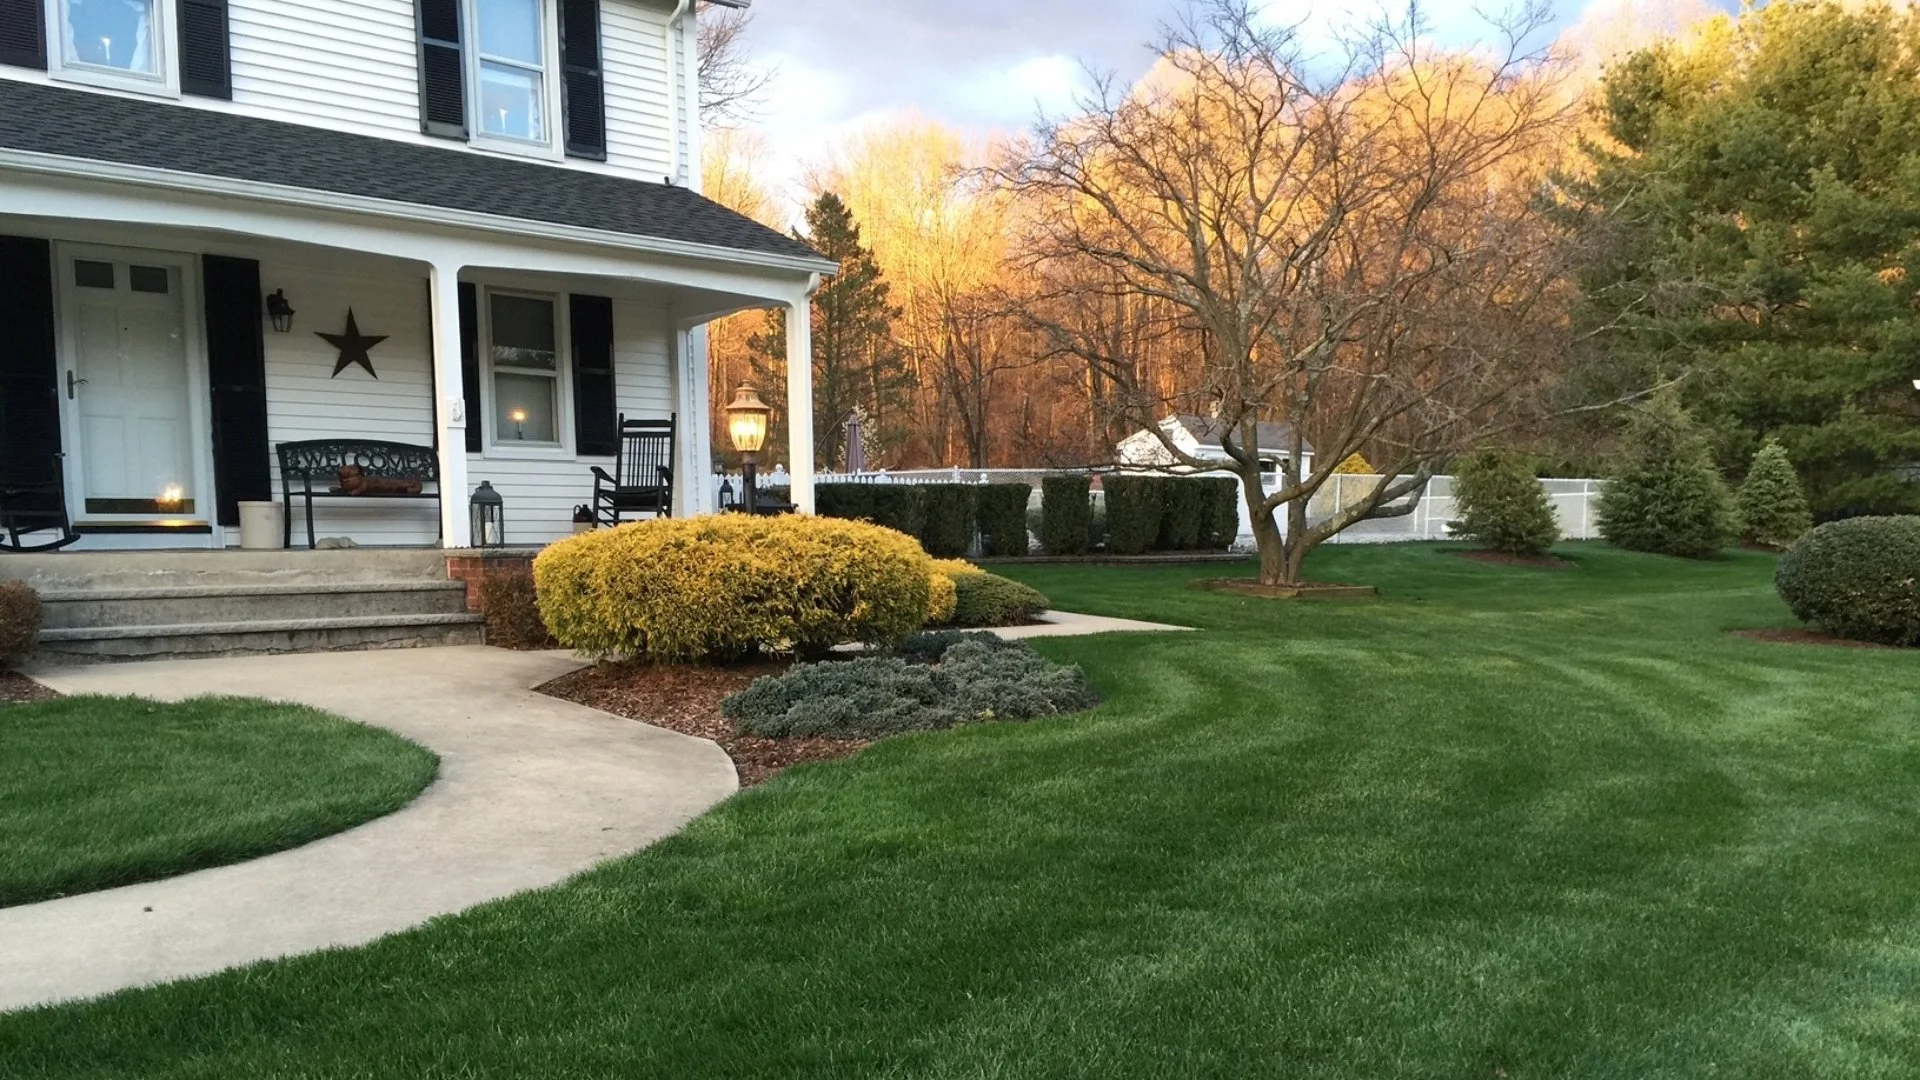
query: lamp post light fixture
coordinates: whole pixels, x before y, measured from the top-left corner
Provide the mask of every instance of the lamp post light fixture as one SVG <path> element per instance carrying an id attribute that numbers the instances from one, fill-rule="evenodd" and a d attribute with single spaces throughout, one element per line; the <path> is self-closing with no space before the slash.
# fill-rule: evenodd
<path id="1" fill-rule="evenodd" d="M 295 310 L 285 296 L 283 289 L 277 289 L 266 298 L 266 307 L 273 329 L 278 333 L 286 333 L 291 331 L 295 314 Z"/>
<path id="2" fill-rule="evenodd" d="M 470 500 L 472 543 L 478 548 L 496 548 L 505 546 L 503 499 L 488 481 L 481 481 Z"/>
<path id="3" fill-rule="evenodd" d="M 733 402 L 726 407 L 730 438 L 735 449 L 743 456 L 742 510 L 749 515 L 756 513 L 755 473 L 758 454 L 765 442 L 772 410 L 760 397 L 757 388 L 743 383 L 737 390 Z"/>

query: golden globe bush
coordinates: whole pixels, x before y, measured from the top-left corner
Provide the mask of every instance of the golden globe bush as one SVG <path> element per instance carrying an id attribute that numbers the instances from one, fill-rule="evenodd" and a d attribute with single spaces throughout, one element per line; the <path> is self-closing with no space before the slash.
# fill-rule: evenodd
<path id="1" fill-rule="evenodd" d="M 893 643 L 922 626 L 936 610 L 933 562 L 909 536 L 865 522 L 804 516 L 765 517 L 724 515 L 698 518 L 651 520 L 584 534 L 551 545 L 534 563 L 541 614 L 557 640 L 595 657 L 615 656 L 668 661 L 730 660 L 781 648 L 812 656 L 844 642 Z"/>

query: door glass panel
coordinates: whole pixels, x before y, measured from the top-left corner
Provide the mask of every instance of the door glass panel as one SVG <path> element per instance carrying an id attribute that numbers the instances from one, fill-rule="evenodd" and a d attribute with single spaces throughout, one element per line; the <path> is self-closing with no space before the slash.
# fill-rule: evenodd
<path id="1" fill-rule="evenodd" d="M 556 377 L 518 374 L 502 372 L 495 375 L 494 391 L 496 419 L 493 429 L 496 443 L 507 444 L 518 442 L 556 444 L 558 440 L 555 405 Z"/>
<path id="2" fill-rule="evenodd" d="M 154 26 L 155 0 L 63 0 L 65 20 L 65 62 L 152 76 L 157 71 Z"/>
<path id="3" fill-rule="evenodd" d="M 115 288 L 116 283 L 115 264 L 107 262 L 76 260 L 74 264 L 74 281 L 77 286 L 90 288 L 111 289 Z"/>
<path id="4" fill-rule="evenodd" d="M 130 287 L 133 291 L 160 294 L 170 293 L 170 271 L 163 267 L 132 265 L 129 269 L 129 277 Z"/>

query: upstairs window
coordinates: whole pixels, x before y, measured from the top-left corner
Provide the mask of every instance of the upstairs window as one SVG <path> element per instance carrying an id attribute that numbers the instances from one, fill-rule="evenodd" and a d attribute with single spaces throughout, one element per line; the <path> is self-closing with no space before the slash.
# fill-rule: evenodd
<path id="1" fill-rule="evenodd" d="M 476 126 L 482 135 L 545 146 L 552 142 L 547 121 L 548 41 L 543 0 L 474 0 L 475 22 L 472 81 L 475 88 Z"/>
<path id="2" fill-rule="evenodd" d="M 133 83 L 164 87 L 168 80 L 166 61 L 167 28 L 171 23 L 167 0 L 51 0 L 49 12 L 55 47 L 51 51 L 56 73 L 69 78 L 114 84 Z"/>

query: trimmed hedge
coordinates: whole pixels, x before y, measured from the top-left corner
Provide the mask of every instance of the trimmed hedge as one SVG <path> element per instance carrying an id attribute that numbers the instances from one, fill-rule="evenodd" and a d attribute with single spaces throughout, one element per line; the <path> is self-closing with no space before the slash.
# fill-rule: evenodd
<path id="1" fill-rule="evenodd" d="M 1191 551 L 1199 548 L 1203 523 L 1205 491 L 1196 478 L 1167 477 L 1160 480 L 1162 499 L 1162 511 L 1158 541 L 1159 551 Z"/>
<path id="2" fill-rule="evenodd" d="M 977 519 L 985 556 L 1022 557 L 1027 555 L 1029 550 L 1026 514 L 1032 491 L 1031 485 L 1023 483 L 989 483 L 977 488 Z"/>
<path id="3" fill-rule="evenodd" d="M 731 660 L 786 647 L 808 656 L 848 641 L 890 645 L 923 626 L 933 608 L 932 561 L 910 537 L 869 523 L 810 516 L 763 517 L 731 514 L 687 519 L 656 519 L 579 535 L 550 545 L 534 562 L 540 616 L 560 643 L 595 656 L 620 656 L 668 661 Z"/>
<path id="4" fill-rule="evenodd" d="M 1052 556 L 1074 556 L 1088 552 L 1092 525 L 1091 478 L 1085 475 L 1045 476 L 1042 481 L 1042 515 L 1040 536 L 1043 553 Z"/>
<path id="5" fill-rule="evenodd" d="M 911 731 L 936 730 L 988 720 L 1020 720 L 1079 711 L 1098 703 L 1080 668 L 1056 665 L 1022 644 L 963 641 L 945 648 L 935 666 L 890 657 L 798 665 L 783 675 L 762 678 L 722 702 L 722 711 L 744 734 L 776 738 L 877 738 Z"/>
<path id="6" fill-rule="evenodd" d="M 1154 549 L 1161 535 L 1164 477 L 1109 475 L 1103 479 L 1106 506 L 1107 550 L 1110 554 L 1123 555 L 1143 554 Z"/>
<path id="7" fill-rule="evenodd" d="M 535 584 L 531 569 L 522 565 L 507 566 L 487 566 L 480 585 L 480 602 L 485 624 L 485 640 L 487 645 L 514 650 L 540 650 L 554 647 L 555 641 L 542 620 L 538 605 Z"/>
<path id="8" fill-rule="evenodd" d="M 1032 622 L 1036 616 L 1050 606 L 1048 598 L 1029 586 L 997 575 L 983 572 L 957 576 L 952 579 L 956 589 L 956 604 L 949 623 L 957 627 L 990 627 L 1019 625 Z"/>
<path id="9" fill-rule="evenodd" d="M 34 589 L 18 580 L 0 582 L 0 669 L 10 662 L 24 657 L 35 648 L 43 617 L 42 603 Z"/>
<path id="10" fill-rule="evenodd" d="M 920 538 L 925 524 L 924 500 L 917 485 L 869 483 L 831 483 L 816 485 L 816 510 L 821 516 L 866 521 Z"/>
<path id="11" fill-rule="evenodd" d="M 917 486 L 924 509 L 924 524 L 919 534 L 920 542 L 928 554 L 941 558 L 953 558 L 965 556 L 971 548 L 976 529 L 976 489 L 974 485 L 943 483 Z"/>
<path id="12" fill-rule="evenodd" d="M 1200 488 L 1201 522 L 1197 547 L 1207 551 L 1227 551 L 1239 536 L 1240 481 L 1231 477 L 1197 477 L 1182 482 Z"/>
<path id="13" fill-rule="evenodd" d="M 1778 591 L 1797 617 L 1843 638 L 1896 646 L 1920 646 L 1920 516 L 1857 517 L 1822 525 L 1805 534 L 1781 560 L 1775 577 Z"/>

